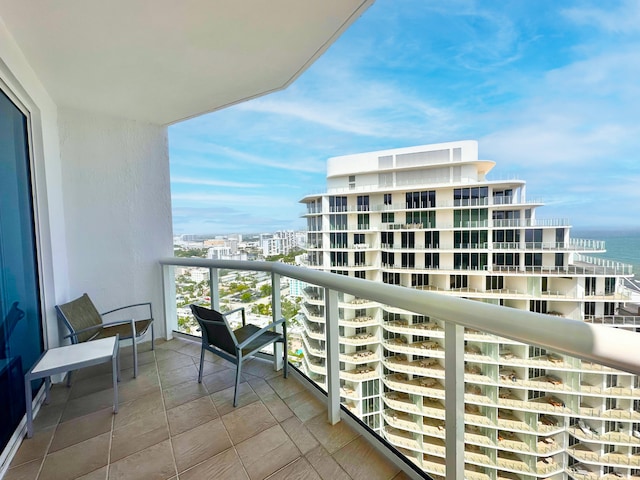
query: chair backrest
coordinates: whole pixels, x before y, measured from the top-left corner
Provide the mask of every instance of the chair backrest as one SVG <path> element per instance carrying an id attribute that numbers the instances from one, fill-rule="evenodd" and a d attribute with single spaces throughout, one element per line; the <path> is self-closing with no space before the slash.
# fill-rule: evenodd
<path id="1" fill-rule="evenodd" d="M 56 310 L 60 319 L 62 320 L 71 333 L 87 328 L 96 326 L 102 324 L 102 320 L 101 316 L 86 293 L 80 297 L 68 303 L 56 306 Z M 72 342 L 74 343 L 87 341 L 97 333 L 97 329 L 87 332 L 81 333 L 76 337 L 72 337 Z"/>
<path id="2" fill-rule="evenodd" d="M 215 310 L 210 309 L 192 304 L 190 305 L 193 315 L 200 325 L 202 334 L 202 340 L 208 345 L 212 345 L 234 356 L 236 355 L 236 340 L 232 330 L 223 314 Z"/>

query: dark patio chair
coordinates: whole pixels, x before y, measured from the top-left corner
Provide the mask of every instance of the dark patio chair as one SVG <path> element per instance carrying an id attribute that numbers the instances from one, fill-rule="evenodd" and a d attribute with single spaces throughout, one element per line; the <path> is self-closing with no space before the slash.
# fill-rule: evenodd
<path id="1" fill-rule="evenodd" d="M 201 328 L 202 336 L 202 344 L 199 371 L 198 382 L 202 383 L 205 350 L 221 357 L 236 365 L 236 374 L 233 406 L 237 406 L 237 392 L 240 381 L 242 364 L 244 360 L 252 356 L 268 345 L 279 342 L 283 344 L 284 378 L 288 376 L 286 323 L 285 319 L 277 320 L 262 328 L 251 324 L 246 324 L 245 311 L 243 307 L 223 314 L 217 311 L 191 304 L 191 309 L 194 316 Z M 226 317 L 230 314 L 238 311 L 242 311 L 242 327 L 232 330 Z M 274 328 L 282 324 L 282 333 L 276 332 Z"/>
<path id="2" fill-rule="evenodd" d="M 73 344 L 118 335 L 121 341 L 131 339 L 133 348 L 134 377 L 137 377 L 138 370 L 137 353 L 137 344 L 151 327 L 151 348 L 154 349 L 154 329 L 151 303 L 147 302 L 123 306 L 100 314 L 86 293 L 71 302 L 55 306 L 58 316 L 71 333 L 63 338 L 70 338 Z M 136 308 L 137 307 L 148 307 L 148 317 L 145 311 L 144 319 L 133 319 L 104 322 L 103 317 L 110 314 Z M 68 384 L 70 384 L 71 372 L 68 373 Z"/>

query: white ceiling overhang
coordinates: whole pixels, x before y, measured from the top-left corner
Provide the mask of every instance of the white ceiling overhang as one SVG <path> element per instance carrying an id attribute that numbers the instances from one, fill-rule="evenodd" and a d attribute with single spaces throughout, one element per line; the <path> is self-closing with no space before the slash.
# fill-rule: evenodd
<path id="1" fill-rule="evenodd" d="M 0 15 L 38 77 L 58 105 L 160 124 L 168 124 L 209 112 L 286 87 L 307 68 L 372 4 L 374 0 L 0 0 Z"/>

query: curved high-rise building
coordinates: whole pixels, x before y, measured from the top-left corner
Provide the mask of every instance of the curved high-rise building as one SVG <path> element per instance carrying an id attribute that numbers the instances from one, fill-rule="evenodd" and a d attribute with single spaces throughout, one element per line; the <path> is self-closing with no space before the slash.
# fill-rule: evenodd
<path id="1" fill-rule="evenodd" d="M 639 311 L 624 283 L 632 274 L 629 266 L 589 256 L 604 251 L 604 242 L 571 238 L 568 219 L 538 217 L 540 202 L 527 198 L 525 181 L 488 179 L 495 162 L 478 159 L 476 141 L 462 141 L 335 157 L 327 162 L 327 192 L 304 197 L 309 267 L 379 282 L 432 291 L 500 305 L 635 331 Z M 480 332 L 465 330 L 465 479 L 563 479 L 640 478 L 640 383 L 637 376 Z M 341 402 L 363 421 L 434 478 L 444 478 L 444 329 L 440 321 L 343 293 L 339 305 Z M 324 302 L 321 290 L 309 285 L 304 289 L 303 317 L 303 370 L 313 379 L 324 386 L 326 356 Z"/>

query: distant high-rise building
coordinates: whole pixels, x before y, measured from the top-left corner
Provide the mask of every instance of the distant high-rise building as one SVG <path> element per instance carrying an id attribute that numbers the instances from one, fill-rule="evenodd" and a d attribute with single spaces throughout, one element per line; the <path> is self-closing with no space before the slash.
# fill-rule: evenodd
<path id="1" fill-rule="evenodd" d="M 584 255 L 604 251 L 604 242 L 571 238 L 568 220 L 538 218 L 537 209 L 543 204 L 527 199 L 524 180 L 488 180 L 494 162 L 478 159 L 477 142 L 461 141 L 337 157 L 327 161 L 327 193 L 303 197 L 307 208 L 307 261 L 310 268 L 530 311 L 635 330 L 640 317 L 624 308 L 631 298 L 623 286 L 624 277 L 632 276 L 629 266 Z M 633 375 L 477 331 L 465 330 L 465 478 L 486 480 L 509 479 L 588 479 L 640 477 L 640 381 Z M 345 294 L 339 300 L 341 402 L 432 477 L 444 478 L 444 331 L 442 321 Z M 323 290 L 309 285 L 303 290 L 303 370 L 322 386 L 326 382 Z"/>

